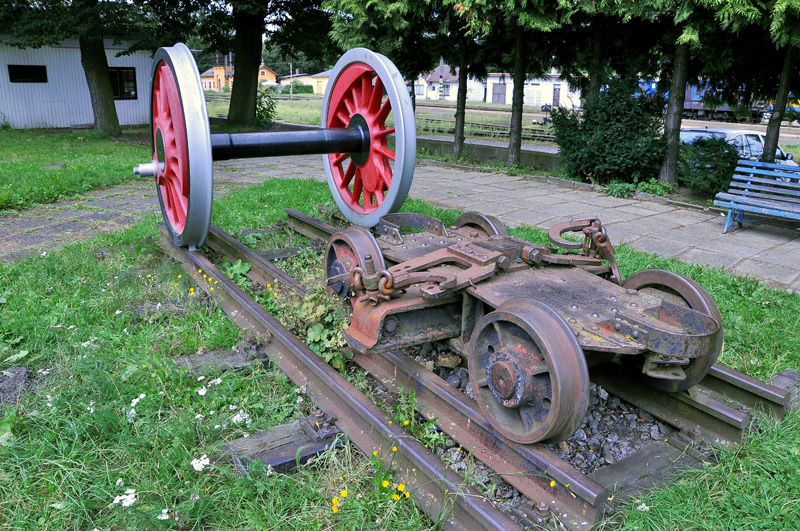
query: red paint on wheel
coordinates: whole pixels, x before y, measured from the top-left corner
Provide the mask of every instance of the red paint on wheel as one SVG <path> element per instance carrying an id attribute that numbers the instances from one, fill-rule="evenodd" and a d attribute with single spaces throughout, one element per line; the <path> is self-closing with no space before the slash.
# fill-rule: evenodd
<path id="1" fill-rule="evenodd" d="M 156 180 L 168 221 L 173 231 L 178 234 L 182 233 L 186 224 L 189 195 L 188 151 L 184 115 L 177 83 L 173 70 L 166 61 L 160 61 L 155 71 L 152 96 L 153 136 L 155 142 L 157 131 L 161 130 L 164 146 L 164 164 L 158 164 Z M 158 159 L 155 153 L 154 160 Z"/>
<path id="2" fill-rule="evenodd" d="M 348 126 L 352 117 L 357 114 L 362 116 L 366 121 L 369 129 L 369 154 L 364 164 L 358 165 L 345 153 L 333 153 L 328 155 L 334 181 L 341 196 L 353 211 L 364 214 L 368 214 L 376 210 L 383 202 L 392 182 L 393 170 L 389 162 L 395 160 L 395 152 L 388 147 L 388 136 L 396 131 L 394 127 L 386 128 L 386 120 L 392 109 L 390 100 L 383 101 L 384 84 L 373 69 L 366 64 L 358 62 L 348 65 L 336 80 L 328 105 L 326 127 L 331 128 L 343 128 Z"/>

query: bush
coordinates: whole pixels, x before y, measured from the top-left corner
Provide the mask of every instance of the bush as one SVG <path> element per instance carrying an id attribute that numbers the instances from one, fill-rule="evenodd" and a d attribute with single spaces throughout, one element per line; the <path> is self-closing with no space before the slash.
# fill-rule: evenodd
<path id="1" fill-rule="evenodd" d="M 291 92 L 294 94 L 313 94 L 313 87 L 310 85 L 306 85 L 301 82 L 297 80 L 294 80 L 291 85 Z M 290 94 L 290 85 L 286 85 L 281 88 L 281 94 Z"/>
<path id="2" fill-rule="evenodd" d="M 656 95 L 631 96 L 639 91 L 636 81 L 612 80 L 605 91 L 600 94 L 597 103 L 585 108 L 582 114 L 578 111 L 557 108 L 553 110 L 552 116 L 556 139 L 561 151 L 561 158 L 568 173 L 575 178 L 600 184 L 616 181 L 635 183 L 657 177 L 663 156 L 665 145 L 662 134 L 664 99 Z"/>
<path id="3" fill-rule="evenodd" d="M 256 113 L 255 120 L 258 125 L 264 128 L 269 127 L 274 121 L 276 113 L 276 100 L 273 92 L 268 90 L 259 90 L 257 94 Z"/>
<path id="4" fill-rule="evenodd" d="M 723 139 L 715 138 L 701 138 L 692 144 L 682 144 L 680 150 L 680 157 L 678 167 L 678 181 L 693 192 L 712 196 L 719 192 L 727 190 L 729 186 L 738 161 L 739 153 L 737 148 Z"/>

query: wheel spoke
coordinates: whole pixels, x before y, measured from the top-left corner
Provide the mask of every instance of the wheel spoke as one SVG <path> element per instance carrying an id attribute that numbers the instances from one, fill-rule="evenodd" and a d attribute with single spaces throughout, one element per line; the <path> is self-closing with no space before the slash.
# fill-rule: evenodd
<path id="1" fill-rule="evenodd" d="M 361 107 L 361 99 L 356 86 L 352 86 L 350 90 L 350 96 L 352 100 L 356 107 L 357 108 Z"/>
<path id="2" fill-rule="evenodd" d="M 355 163 L 351 161 L 346 170 L 342 179 L 341 188 L 345 189 L 349 187 L 350 183 L 354 176 L 356 171 L 357 167 Z"/>
<path id="3" fill-rule="evenodd" d="M 395 127 L 391 127 L 386 129 L 375 132 L 373 135 L 376 138 L 382 138 L 389 135 L 394 133 L 395 131 Z"/>
<path id="4" fill-rule="evenodd" d="M 335 118 L 339 120 L 341 128 L 342 127 L 346 127 L 349 123 L 350 119 L 350 115 L 346 114 L 345 112 L 341 110 L 337 110 L 336 115 L 335 113 Z M 331 124 L 334 125 L 336 124 Z"/>
<path id="5" fill-rule="evenodd" d="M 378 170 L 384 184 L 384 189 L 389 189 L 391 185 L 392 177 L 391 168 L 387 169 L 387 165 L 378 165 Z"/>
<path id="6" fill-rule="evenodd" d="M 370 98 L 368 107 L 369 113 L 374 114 L 379 111 L 384 89 L 382 80 L 376 76 L 374 88 Z"/>
<path id="7" fill-rule="evenodd" d="M 388 98 L 383 104 L 380 109 L 380 110 L 376 115 L 376 123 L 384 124 L 388 116 L 392 109 L 391 106 L 391 102 Z"/>
<path id="8" fill-rule="evenodd" d="M 350 165 L 356 168 L 354 170 L 355 178 L 353 183 L 352 200 L 351 206 L 357 206 L 359 203 L 362 195 L 363 189 L 363 182 L 361 178 L 360 172 L 354 163 Z"/>
<path id="9" fill-rule="evenodd" d="M 395 160 L 396 156 L 395 152 L 387 147 L 382 145 L 381 145 L 376 148 L 375 149 L 376 152 L 392 160 L 393 161 Z"/>
<path id="10" fill-rule="evenodd" d="M 343 161 L 347 159 L 350 156 L 349 153 L 342 153 L 337 155 L 334 159 L 332 163 L 332 165 L 337 166 L 341 165 Z"/>
<path id="11" fill-rule="evenodd" d="M 348 116 L 351 117 L 357 112 L 356 109 L 356 105 L 348 99 L 343 99 L 342 103 L 346 109 Z M 349 123 L 349 120 L 346 122 L 344 122 L 344 125 L 348 125 L 346 124 Z"/>
<path id="12" fill-rule="evenodd" d="M 361 90 L 360 97 L 361 95 L 360 107 L 368 107 L 371 100 L 373 94 L 372 79 L 370 75 L 361 75 Z"/>

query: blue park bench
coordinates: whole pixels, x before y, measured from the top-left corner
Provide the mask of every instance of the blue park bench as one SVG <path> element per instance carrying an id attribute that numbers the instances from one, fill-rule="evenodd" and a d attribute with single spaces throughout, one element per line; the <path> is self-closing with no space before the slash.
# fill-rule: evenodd
<path id="1" fill-rule="evenodd" d="M 715 206 L 729 208 L 723 233 L 727 233 L 735 221 L 740 227 L 746 222 L 763 221 L 765 218 L 744 220 L 745 212 L 800 221 L 800 167 L 745 160 L 740 160 L 736 169 L 728 191 L 717 193 L 714 202 Z"/>

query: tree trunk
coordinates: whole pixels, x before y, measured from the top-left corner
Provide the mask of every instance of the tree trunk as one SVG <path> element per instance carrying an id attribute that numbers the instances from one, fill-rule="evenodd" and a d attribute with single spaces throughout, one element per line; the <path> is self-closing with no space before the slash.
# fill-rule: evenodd
<path id="1" fill-rule="evenodd" d="M 680 144 L 680 131 L 684 104 L 689 56 L 689 44 L 677 44 L 673 62 L 673 70 L 668 102 L 665 126 L 666 153 L 660 170 L 659 181 L 674 184 L 677 180 L 677 168 Z"/>
<path id="2" fill-rule="evenodd" d="M 235 54 L 235 74 L 227 120 L 227 124 L 243 126 L 252 126 L 255 120 L 256 100 L 258 77 L 258 70 L 261 60 L 262 38 L 265 28 L 266 9 L 262 8 L 256 11 L 238 7 L 238 3 L 233 4 L 234 27 L 236 32 L 234 50 Z"/>
<path id="3" fill-rule="evenodd" d="M 511 110 L 511 114 L 510 134 L 507 166 L 511 167 L 520 162 L 521 146 L 522 115 L 524 96 L 524 84 L 526 76 L 523 47 L 524 45 L 524 33 L 521 28 L 517 28 L 515 43 L 513 75 L 513 81 L 514 85 Z"/>
<path id="4" fill-rule="evenodd" d="M 794 48 L 791 44 L 787 44 L 784 63 L 781 73 L 779 84 L 778 91 L 772 113 L 769 120 L 766 133 L 764 150 L 761 160 L 772 164 L 775 160 L 781 124 L 784 116 L 788 98 L 789 86 L 791 80 L 794 61 Z"/>
<path id="5" fill-rule="evenodd" d="M 410 94 L 412 106 L 412 110 L 415 115 L 416 107 L 416 93 L 415 84 L 412 80 Z"/>
<path id="6" fill-rule="evenodd" d="M 464 130 L 465 126 L 465 113 L 467 90 L 468 66 L 469 68 L 468 48 L 466 44 L 462 41 L 459 52 L 459 74 L 457 98 L 455 117 L 454 146 L 454 156 L 459 158 L 462 154 L 465 138 Z"/>
<path id="7" fill-rule="evenodd" d="M 592 60 L 591 69 L 589 73 L 589 82 L 588 91 L 584 98 L 584 107 L 594 105 L 598 99 L 603 80 L 603 63 L 602 28 L 598 28 L 598 31 L 595 32 L 592 50 Z"/>
<path id="8" fill-rule="evenodd" d="M 87 37 L 80 37 L 79 42 L 81 57 L 81 61 L 88 87 L 94 116 L 94 129 L 112 136 L 117 136 L 121 135 L 121 130 L 115 104 L 106 55 L 102 35 Z"/>

